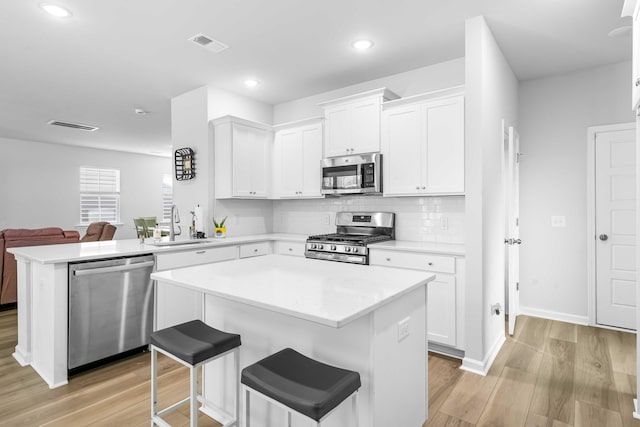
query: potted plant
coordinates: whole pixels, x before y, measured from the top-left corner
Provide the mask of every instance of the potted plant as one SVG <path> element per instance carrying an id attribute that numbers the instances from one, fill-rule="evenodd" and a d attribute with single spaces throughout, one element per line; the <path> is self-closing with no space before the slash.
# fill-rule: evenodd
<path id="1" fill-rule="evenodd" d="M 222 238 L 226 236 L 226 228 L 224 225 L 226 221 L 227 217 L 225 217 L 222 221 L 218 222 L 217 222 L 215 218 L 213 218 L 214 230 L 214 236 L 218 238 Z"/>

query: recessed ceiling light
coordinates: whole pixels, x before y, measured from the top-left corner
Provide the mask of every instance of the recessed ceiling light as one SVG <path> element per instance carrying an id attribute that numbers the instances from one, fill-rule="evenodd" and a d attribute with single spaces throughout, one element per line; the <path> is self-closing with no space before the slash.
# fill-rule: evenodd
<path id="1" fill-rule="evenodd" d="M 140 108 L 135 108 L 134 111 L 137 115 L 146 115 L 147 113 L 148 112 Z"/>
<path id="2" fill-rule="evenodd" d="M 51 15 L 60 18 L 66 18 L 72 16 L 72 13 L 67 9 L 63 7 L 54 4 L 46 3 L 40 3 L 40 8 Z"/>
<path id="3" fill-rule="evenodd" d="M 629 34 L 632 32 L 632 26 L 622 26 L 612 30 L 608 33 L 608 37 L 612 38 L 619 37 Z"/>
<path id="4" fill-rule="evenodd" d="M 257 87 L 255 86 L 259 85 L 259 81 L 254 79 L 248 79 L 244 81 L 245 86 L 249 87 L 250 88 Z"/>
<path id="5" fill-rule="evenodd" d="M 365 50 L 369 49 L 373 46 L 373 42 L 370 40 L 363 39 L 361 40 L 357 40 L 352 43 L 352 47 L 358 50 Z"/>

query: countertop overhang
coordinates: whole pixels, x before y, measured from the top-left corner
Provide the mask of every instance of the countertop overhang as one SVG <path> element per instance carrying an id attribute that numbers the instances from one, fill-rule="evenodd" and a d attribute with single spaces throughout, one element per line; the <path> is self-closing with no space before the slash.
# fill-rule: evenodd
<path id="1" fill-rule="evenodd" d="M 222 263 L 201 265 L 154 273 L 150 277 L 160 282 L 167 283 L 251 306 L 292 316 L 335 328 L 340 328 L 369 313 L 434 280 L 435 274 L 419 271 L 376 266 L 367 266 L 279 255 L 267 255 L 258 257 L 233 260 Z"/>

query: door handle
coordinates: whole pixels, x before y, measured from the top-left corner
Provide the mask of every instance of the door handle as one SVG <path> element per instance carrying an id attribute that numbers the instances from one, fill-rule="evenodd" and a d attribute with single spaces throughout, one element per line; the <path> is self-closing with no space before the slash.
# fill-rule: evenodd
<path id="1" fill-rule="evenodd" d="M 512 245 L 518 244 L 519 246 L 522 242 L 521 239 L 505 238 L 504 241 L 505 244 Z"/>
<path id="2" fill-rule="evenodd" d="M 608 240 L 608 236 L 605 234 L 601 234 L 600 236 L 599 234 L 599 238 L 601 241 L 605 241 Z"/>

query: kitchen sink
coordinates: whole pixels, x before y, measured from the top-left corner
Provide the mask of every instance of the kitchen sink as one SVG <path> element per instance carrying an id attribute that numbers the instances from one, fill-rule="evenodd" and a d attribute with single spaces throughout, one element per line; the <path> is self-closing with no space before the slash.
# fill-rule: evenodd
<path id="1" fill-rule="evenodd" d="M 151 241 L 149 242 L 145 241 L 145 244 L 162 247 L 167 246 L 176 246 L 189 245 L 205 243 L 213 241 L 210 239 L 192 239 L 190 240 L 185 240 L 167 241 L 155 242 Z"/>

